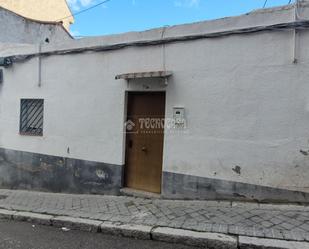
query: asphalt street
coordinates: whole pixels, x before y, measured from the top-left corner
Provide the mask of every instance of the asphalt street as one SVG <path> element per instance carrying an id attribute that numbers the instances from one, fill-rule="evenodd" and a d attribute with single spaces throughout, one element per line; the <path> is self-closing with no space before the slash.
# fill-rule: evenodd
<path id="1" fill-rule="evenodd" d="M 31 223 L 0 220 L 0 249 L 76 249 L 188 249 L 193 247 L 151 241 L 130 239 L 126 238 L 109 236 L 97 233 L 93 233 L 70 230 L 68 231 L 63 231 L 63 229 L 54 227 L 33 225 Z"/>

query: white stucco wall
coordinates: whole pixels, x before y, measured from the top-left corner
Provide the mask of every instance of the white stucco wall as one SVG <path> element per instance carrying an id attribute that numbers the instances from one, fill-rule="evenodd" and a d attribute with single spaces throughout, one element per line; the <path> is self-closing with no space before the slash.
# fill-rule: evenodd
<path id="1" fill-rule="evenodd" d="M 124 164 L 124 145 L 123 125 L 125 114 L 125 92 L 132 90 L 157 90 L 166 91 L 166 117 L 172 117 L 173 106 L 185 106 L 188 129 L 184 131 L 166 133 L 164 145 L 164 171 L 294 190 L 309 192 L 309 159 L 299 151 L 309 151 L 309 72 L 308 68 L 309 54 L 308 48 L 309 38 L 309 31 L 301 31 L 299 39 L 299 64 L 292 64 L 293 31 L 279 32 L 266 32 L 168 44 L 163 54 L 162 46 L 135 47 L 105 52 L 53 56 L 42 58 L 42 86 L 38 88 L 38 59 L 34 58 L 24 63 L 15 64 L 4 71 L 4 83 L 0 88 L 0 147 L 11 149 L 96 161 L 120 165 Z M 285 22 L 293 21 L 293 9 L 287 7 L 256 12 L 250 15 L 197 24 L 172 27 L 165 30 L 165 37 Z M 19 135 L 19 108 L 21 98 L 37 98 L 45 98 L 44 115 L 44 137 L 28 137 Z M 130 33 L 111 37 L 87 39 L 54 46 L 44 46 L 42 51 L 108 44 L 137 40 L 161 38 L 162 28 L 142 33 Z M 163 70 L 163 64 L 174 74 L 166 87 L 161 81 L 154 84 L 147 81 L 128 84 L 124 81 L 114 79 L 117 74 L 132 72 Z M 31 48 L 16 48 L 15 52 L 24 53 L 36 51 L 36 47 Z M 241 175 L 237 174 L 231 169 L 240 165 Z M 13 53 L 10 49 L 5 51 L 5 55 Z M 66 153 L 69 146 L 70 154 Z"/>
<path id="2" fill-rule="evenodd" d="M 0 0 L 0 6 L 7 9 L 19 14 L 27 18 L 34 20 L 50 22 L 54 22 L 65 17 L 62 21 L 64 26 L 68 31 L 71 24 L 74 23 L 74 18 L 70 9 L 66 1 L 67 0 L 8 0 Z"/>
<path id="3" fill-rule="evenodd" d="M 72 39 L 68 32 L 64 28 L 61 24 L 56 24 L 40 22 L 32 21 L 28 19 L 22 17 L 8 10 L 4 9 L 0 7 L 0 22 L 1 20 L 0 29 L 0 42 L 5 43 L 20 43 L 27 44 L 46 43 L 46 39 L 48 39 L 50 43 L 61 42 Z"/>

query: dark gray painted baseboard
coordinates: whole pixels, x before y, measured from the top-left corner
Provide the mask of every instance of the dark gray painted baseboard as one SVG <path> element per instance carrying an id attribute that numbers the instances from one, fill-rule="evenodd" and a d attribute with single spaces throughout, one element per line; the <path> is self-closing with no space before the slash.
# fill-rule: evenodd
<path id="1" fill-rule="evenodd" d="M 78 193 L 109 194 L 117 195 L 122 185 L 123 166 L 83 160 L 26 152 L 0 148 L 0 187 L 14 189 L 28 189 L 55 192 Z"/>
<path id="2" fill-rule="evenodd" d="M 262 186 L 244 183 L 223 180 L 208 178 L 187 175 L 167 172 L 163 172 L 163 176 L 162 197 L 172 199 L 190 199 L 213 200 L 247 200 L 263 202 L 283 202 L 285 203 L 290 202 L 309 203 L 309 193 L 302 192 Z"/>
<path id="3" fill-rule="evenodd" d="M 124 166 L 55 156 L 46 155 L 0 148 L 0 188 L 21 189 L 37 190 L 54 192 L 77 193 L 109 194 L 118 195 L 123 185 L 123 172 Z M 168 172 L 163 172 L 162 181 L 162 197 L 172 199 L 228 200 L 248 200 L 264 202 L 290 202 L 309 203 L 309 193 L 288 190 L 244 183 L 216 179 L 193 176 Z"/>

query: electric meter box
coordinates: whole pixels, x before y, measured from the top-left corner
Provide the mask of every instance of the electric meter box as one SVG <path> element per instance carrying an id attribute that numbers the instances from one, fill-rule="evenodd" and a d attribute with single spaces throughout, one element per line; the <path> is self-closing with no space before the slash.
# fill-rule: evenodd
<path id="1" fill-rule="evenodd" d="M 185 111 L 184 107 L 174 107 L 173 110 L 173 116 L 175 123 L 175 124 L 179 125 L 183 125 L 185 122 Z"/>

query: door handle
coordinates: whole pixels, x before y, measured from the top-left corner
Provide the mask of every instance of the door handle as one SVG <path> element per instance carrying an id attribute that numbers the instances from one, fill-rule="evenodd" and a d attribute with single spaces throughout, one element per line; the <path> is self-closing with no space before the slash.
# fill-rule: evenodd
<path id="1" fill-rule="evenodd" d="M 146 147 L 144 145 L 142 148 L 142 151 L 146 153 L 148 151 Z"/>

